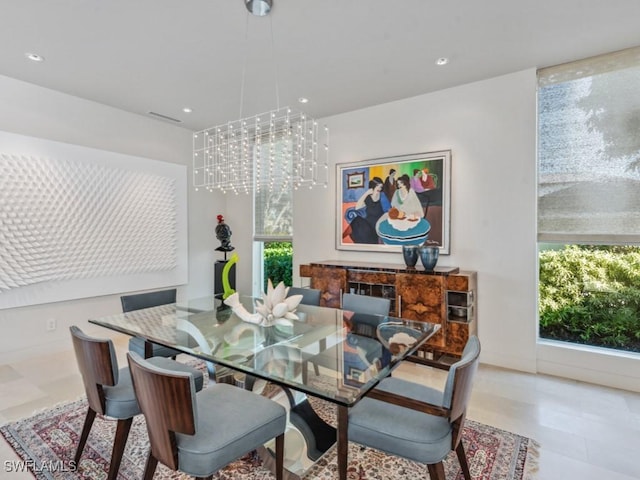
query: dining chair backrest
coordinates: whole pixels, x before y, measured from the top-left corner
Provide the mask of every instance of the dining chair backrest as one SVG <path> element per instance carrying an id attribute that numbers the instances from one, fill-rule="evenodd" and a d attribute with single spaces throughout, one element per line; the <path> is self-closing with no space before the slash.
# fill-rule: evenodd
<path id="1" fill-rule="evenodd" d="M 145 417 L 148 431 L 152 454 L 158 460 L 174 470 L 178 470 L 178 456 L 175 439 L 175 433 L 195 434 L 196 417 L 195 396 L 196 391 L 193 377 L 187 373 L 169 371 L 155 366 L 141 359 L 139 355 L 128 353 L 127 356 L 137 400 Z"/>
<path id="2" fill-rule="evenodd" d="M 287 296 L 298 295 L 302 295 L 303 297 L 301 303 L 306 305 L 319 306 L 320 304 L 321 291 L 318 289 L 309 288 L 289 287 Z"/>
<path id="3" fill-rule="evenodd" d="M 352 332 L 361 335 L 373 338 L 376 338 L 376 329 L 379 323 L 383 320 L 383 316 L 389 315 L 390 305 L 390 299 L 354 294 L 344 294 L 342 309 L 354 312 L 354 314 L 351 318 L 352 328 Z"/>
<path id="4" fill-rule="evenodd" d="M 123 313 L 164 305 L 175 303 L 177 291 L 176 289 L 168 289 L 166 290 L 155 291 L 138 294 L 120 296 Z M 145 358 L 149 358 L 158 356 L 175 358 L 182 352 L 156 343 L 145 341 L 143 338 L 134 336 L 129 339 L 129 350 L 134 351 L 140 354 Z"/>
<path id="5" fill-rule="evenodd" d="M 381 315 L 389 315 L 390 307 L 390 299 L 386 298 L 368 296 L 364 295 L 345 293 L 342 298 L 342 309 L 364 314 Z"/>
<path id="6" fill-rule="evenodd" d="M 71 326 L 70 330 L 75 354 L 90 408 L 100 414 L 105 414 L 106 402 L 102 385 L 115 386 L 118 382 L 118 371 L 117 360 L 113 343 L 110 339 L 99 339 L 90 337 L 85 334 L 76 326 Z"/>
<path id="7" fill-rule="evenodd" d="M 478 367 L 480 351 L 480 343 L 477 336 L 471 336 L 468 340 L 462 354 L 461 359 L 452 365 L 449 370 L 443 394 L 443 406 L 450 409 L 450 420 L 454 421 L 465 413 L 472 389 L 474 377 Z"/>
<path id="8" fill-rule="evenodd" d="M 176 303 L 177 289 L 166 289 L 168 290 L 155 291 L 138 294 L 126 295 L 120 297 L 123 311 L 124 313 L 137 310 L 174 303 Z"/>

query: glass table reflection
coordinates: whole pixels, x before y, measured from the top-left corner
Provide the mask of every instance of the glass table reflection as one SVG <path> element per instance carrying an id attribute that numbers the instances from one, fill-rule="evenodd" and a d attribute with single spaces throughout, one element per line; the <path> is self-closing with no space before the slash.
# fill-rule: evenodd
<path id="1" fill-rule="evenodd" d="M 339 478 L 346 479 L 348 410 L 388 375 L 401 361 L 414 352 L 439 329 L 439 325 L 386 316 L 361 314 L 339 309 L 301 305 L 295 310 L 299 320 L 292 320 L 290 325 L 263 326 L 243 321 L 229 309 L 221 308 L 220 302 L 211 297 L 92 319 L 91 323 L 173 348 L 206 361 L 211 378 L 220 378 L 223 371 L 233 371 L 232 376 L 246 388 L 263 387 L 268 383 L 281 388 L 270 388 L 272 398 L 288 407 L 290 424 L 286 437 L 285 465 L 289 478 L 299 478 L 321 456 L 337 442 Z M 307 396 L 317 397 L 337 406 L 337 430 L 323 421 L 311 407 Z M 254 298 L 242 297 L 242 303 L 249 312 L 255 311 Z"/>

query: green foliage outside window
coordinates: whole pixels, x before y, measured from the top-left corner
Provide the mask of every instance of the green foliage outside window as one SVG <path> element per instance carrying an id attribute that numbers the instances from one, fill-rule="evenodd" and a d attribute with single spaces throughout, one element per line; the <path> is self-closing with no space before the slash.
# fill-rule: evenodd
<path id="1" fill-rule="evenodd" d="M 640 352 L 640 247 L 626 246 L 588 246 L 570 245 L 558 250 L 548 250 L 540 252 L 539 297 L 540 336 L 544 338 L 630 351 Z"/>
<path id="2" fill-rule="evenodd" d="M 264 244 L 263 256 L 264 260 L 264 272 L 265 276 L 264 283 L 265 292 L 267 288 L 267 280 L 271 279 L 274 286 L 282 281 L 288 286 L 292 286 L 292 264 L 293 250 L 291 242 L 271 242 Z"/>

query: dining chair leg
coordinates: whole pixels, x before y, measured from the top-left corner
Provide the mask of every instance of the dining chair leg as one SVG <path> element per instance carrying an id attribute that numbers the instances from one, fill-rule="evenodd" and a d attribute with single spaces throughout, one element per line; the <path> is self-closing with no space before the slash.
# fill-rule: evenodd
<path id="1" fill-rule="evenodd" d="M 461 440 L 456 448 L 456 452 L 465 480 L 471 480 L 471 476 L 469 467 L 464 448 L 462 441 Z"/>
<path id="2" fill-rule="evenodd" d="M 443 463 L 439 462 L 435 464 L 428 464 L 428 468 L 430 480 L 446 480 Z"/>
<path id="3" fill-rule="evenodd" d="M 244 385 L 244 389 L 249 391 L 253 391 L 257 378 L 251 375 L 247 374 L 245 376 Z"/>
<path id="4" fill-rule="evenodd" d="M 152 454 L 151 452 L 150 452 L 147 459 L 143 480 L 152 480 L 155 472 L 158 461 Z"/>
<path id="5" fill-rule="evenodd" d="M 284 433 L 277 436 L 276 439 L 276 480 L 283 480 L 284 474 Z"/>
<path id="6" fill-rule="evenodd" d="M 147 341 L 145 341 L 144 344 L 144 357 L 145 359 L 153 357 L 153 346 L 151 342 Z"/>
<path id="7" fill-rule="evenodd" d="M 321 353 L 327 349 L 327 343 L 325 338 L 324 338 L 319 341 L 319 353 Z M 314 372 L 316 376 L 320 376 L 320 372 L 318 364 L 314 363 L 313 362 L 314 368 Z"/>
<path id="8" fill-rule="evenodd" d="M 78 465 L 80 460 L 81 455 L 89 435 L 91 428 L 96 416 L 96 412 L 90 408 L 88 408 L 80 438 L 74 459 L 75 464 Z"/>
<path id="9" fill-rule="evenodd" d="M 115 480 L 117 477 L 119 468 L 122 458 L 129 432 L 134 418 L 129 418 L 122 420 L 118 420 L 112 453 L 108 476 L 108 480 Z"/>

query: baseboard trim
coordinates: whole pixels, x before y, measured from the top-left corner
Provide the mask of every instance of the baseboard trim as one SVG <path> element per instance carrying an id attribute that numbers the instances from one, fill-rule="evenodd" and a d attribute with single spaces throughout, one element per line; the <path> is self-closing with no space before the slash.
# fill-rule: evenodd
<path id="1" fill-rule="evenodd" d="M 640 354 L 588 347 L 560 342 L 539 341 L 537 347 L 537 372 L 610 387 L 633 391 L 640 392 Z"/>

